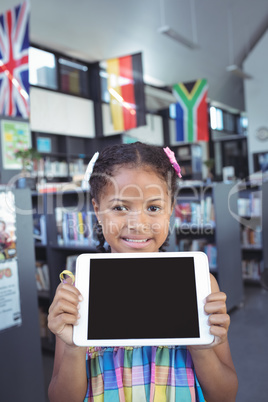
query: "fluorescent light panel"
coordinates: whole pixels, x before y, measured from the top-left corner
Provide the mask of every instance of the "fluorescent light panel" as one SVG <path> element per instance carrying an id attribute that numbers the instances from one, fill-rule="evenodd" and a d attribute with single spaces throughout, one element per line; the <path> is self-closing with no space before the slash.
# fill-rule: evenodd
<path id="1" fill-rule="evenodd" d="M 189 48 L 193 50 L 198 48 L 197 44 L 189 40 L 183 36 L 178 33 L 178 32 L 166 25 L 159 28 L 158 27 L 158 32 L 167 36 L 176 41 Z"/>
<path id="2" fill-rule="evenodd" d="M 240 68 L 236 65 L 230 65 L 226 67 L 226 70 L 239 77 L 243 79 L 252 79 L 253 77 L 249 74 L 245 72 Z"/>

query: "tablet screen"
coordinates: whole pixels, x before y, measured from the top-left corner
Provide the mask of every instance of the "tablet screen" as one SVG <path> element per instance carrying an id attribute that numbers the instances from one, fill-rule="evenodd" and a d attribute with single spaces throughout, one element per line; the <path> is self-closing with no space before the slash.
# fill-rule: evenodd
<path id="1" fill-rule="evenodd" d="M 179 338 L 199 338 L 199 329 L 194 262 L 194 257 L 170 258 L 139 258 L 138 260 L 134 258 L 91 259 L 90 264 L 88 326 L 88 340 L 95 339 L 103 340 L 110 339 L 128 339 Z"/>

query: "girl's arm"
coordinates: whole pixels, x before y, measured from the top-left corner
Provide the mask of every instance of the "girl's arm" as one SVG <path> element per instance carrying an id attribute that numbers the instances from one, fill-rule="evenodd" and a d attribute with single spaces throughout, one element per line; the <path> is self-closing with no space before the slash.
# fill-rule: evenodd
<path id="1" fill-rule="evenodd" d="M 49 309 L 48 322 L 48 327 L 56 336 L 56 345 L 53 371 L 48 393 L 50 402 L 58 402 L 62 401 L 79 402 L 83 401 L 85 397 L 87 388 L 86 361 L 86 348 L 77 347 L 73 343 L 72 339 L 73 327 L 76 323 L 79 316 L 78 312 L 79 308 L 80 294 L 78 290 L 66 280 L 68 283 L 59 285 L 56 292 L 54 299 Z"/>
<path id="2" fill-rule="evenodd" d="M 232 359 L 227 336 L 230 320 L 226 307 L 226 295 L 220 291 L 216 280 L 211 274 L 211 285 L 212 293 L 206 298 L 205 310 L 207 314 L 211 314 L 208 318 L 211 326 L 210 332 L 215 336 L 215 340 L 211 345 L 203 346 L 189 346 L 188 348 L 191 354 L 193 361 L 197 377 L 202 389 L 207 402 L 235 402 L 238 386 L 238 382 L 236 373 Z"/>

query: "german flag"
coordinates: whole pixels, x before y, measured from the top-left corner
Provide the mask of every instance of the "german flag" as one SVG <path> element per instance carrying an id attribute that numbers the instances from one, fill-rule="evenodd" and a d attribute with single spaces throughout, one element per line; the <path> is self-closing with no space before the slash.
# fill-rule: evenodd
<path id="1" fill-rule="evenodd" d="M 125 131 L 142 125 L 146 125 L 145 112 L 145 101 L 143 77 L 142 62 L 142 57 L 141 53 L 117 58 L 106 60 L 106 69 L 108 77 L 108 89 L 110 96 L 110 105 L 113 124 L 115 130 L 121 131 Z"/>

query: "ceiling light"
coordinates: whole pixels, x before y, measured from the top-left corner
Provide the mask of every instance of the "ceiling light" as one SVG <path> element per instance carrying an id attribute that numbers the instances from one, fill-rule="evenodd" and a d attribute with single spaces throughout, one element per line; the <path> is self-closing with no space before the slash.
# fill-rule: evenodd
<path id="1" fill-rule="evenodd" d="M 242 79 L 252 79 L 253 77 L 249 74 L 245 72 L 239 67 L 236 65 L 230 65 L 226 67 L 226 70 L 237 76 Z"/>
<path id="2" fill-rule="evenodd" d="M 197 49 L 198 47 L 199 46 L 195 43 L 189 40 L 183 36 L 178 33 L 178 32 L 166 25 L 159 28 L 158 27 L 158 32 L 167 36 L 178 42 L 187 47 L 191 49 Z"/>

